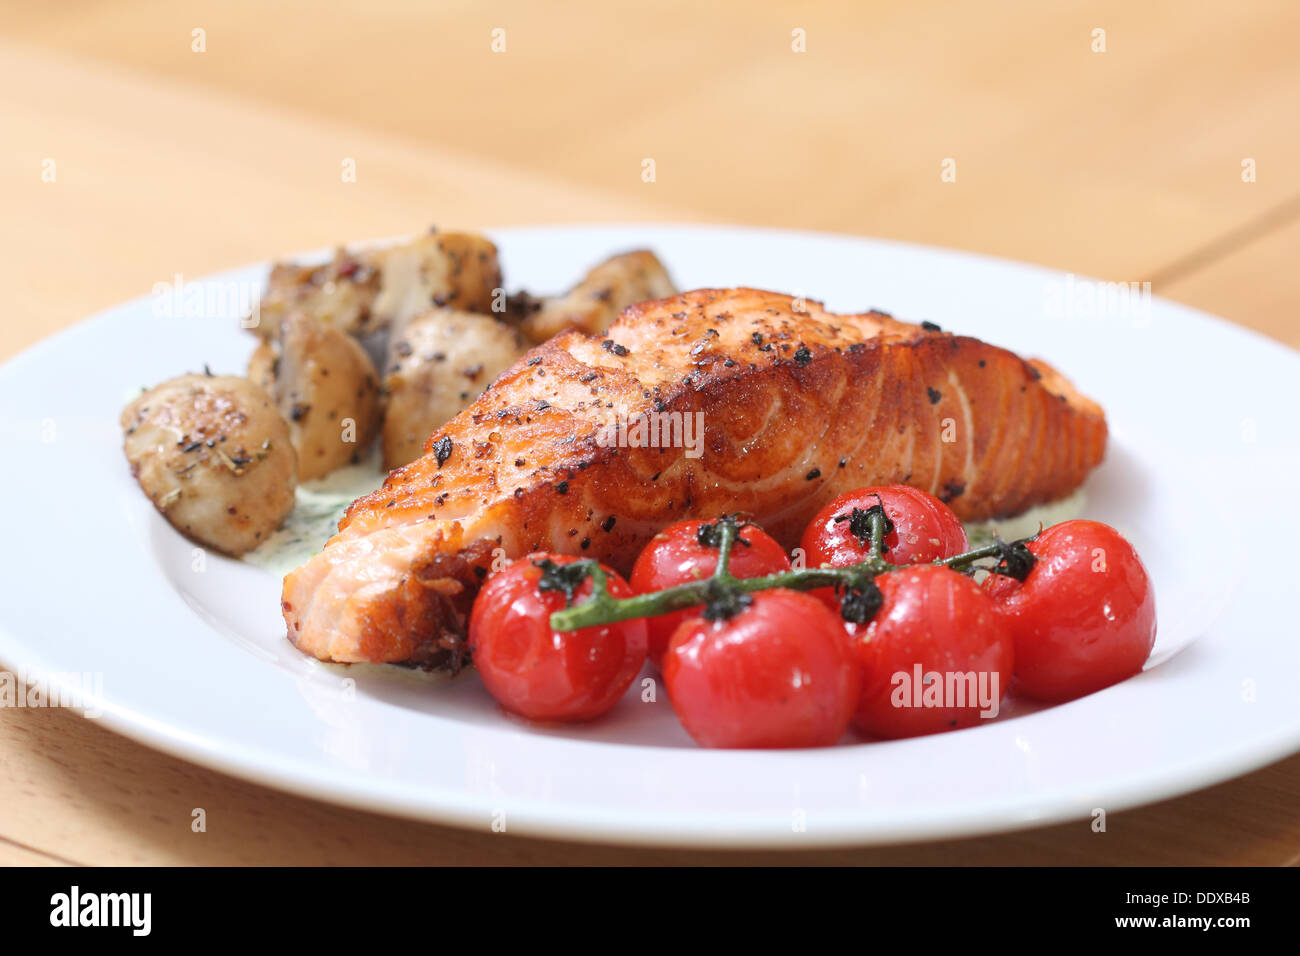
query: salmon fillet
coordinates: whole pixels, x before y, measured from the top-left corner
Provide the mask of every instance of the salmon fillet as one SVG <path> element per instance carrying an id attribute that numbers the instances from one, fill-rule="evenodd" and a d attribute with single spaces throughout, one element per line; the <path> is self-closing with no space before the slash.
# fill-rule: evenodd
<path id="1" fill-rule="evenodd" d="M 788 548 L 795 545 L 806 522 L 831 498 L 856 486 L 907 483 L 943 497 L 964 521 L 1006 516 L 1069 495 L 1103 458 L 1108 429 L 1101 409 L 1047 365 L 980 341 L 898 321 L 882 313 L 835 315 L 813 302 L 770 292 L 742 289 L 701 290 L 632 306 L 601 336 L 569 331 L 529 351 L 468 408 L 429 438 L 422 458 L 392 472 L 381 489 L 354 502 L 323 551 L 284 578 L 283 611 L 290 639 L 307 654 L 338 662 L 435 662 L 459 651 L 472 598 L 494 562 L 541 550 L 598 557 L 624 574 L 656 531 L 677 520 L 744 511 Z M 650 421 L 660 423 L 659 447 L 646 447 Z"/>

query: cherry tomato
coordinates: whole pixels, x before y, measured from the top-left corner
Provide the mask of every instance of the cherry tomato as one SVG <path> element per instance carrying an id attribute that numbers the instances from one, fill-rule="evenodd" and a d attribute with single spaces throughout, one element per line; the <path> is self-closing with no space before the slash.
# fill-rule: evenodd
<path id="1" fill-rule="evenodd" d="M 663 676 L 672 704 L 688 733 L 704 747 L 771 748 L 827 746 L 838 742 L 849 727 L 861 679 L 842 622 L 817 599 L 791 590 L 777 589 L 753 594 L 751 603 L 730 619 L 711 621 L 697 615 L 683 622 L 672 638 L 664 658 Z"/>
<path id="2" fill-rule="evenodd" d="M 700 527 L 712 522 L 684 521 L 670 526 L 655 536 L 639 555 L 629 579 L 636 593 L 655 591 L 709 577 L 717 567 L 718 547 L 701 544 L 699 538 Z M 738 539 L 732 549 L 728 567 L 731 574 L 738 578 L 760 577 L 791 569 L 788 556 L 776 541 L 756 526 L 746 525 L 738 532 Z M 648 656 L 658 666 L 670 639 L 682 621 L 699 613 L 696 607 L 648 619 Z"/>
<path id="3" fill-rule="evenodd" d="M 806 567 L 844 567 L 860 563 L 869 557 L 870 547 L 867 524 L 862 520 L 868 508 L 880 504 L 894 527 L 883 538 L 885 560 L 898 565 L 926 563 L 960 554 L 968 549 L 967 535 L 959 519 L 942 501 L 922 490 L 904 485 L 861 488 L 839 496 L 818 512 L 804 531 L 800 545 L 805 553 Z M 838 612 L 839 603 L 831 587 L 810 591 Z"/>
<path id="4" fill-rule="evenodd" d="M 486 688 L 505 709 L 534 720 L 581 721 L 599 717 L 615 704 L 644 665 L 646 650 L 645 620 L 632 620 L 562 632 L 551 629 L 549 615 L 567 606 L 563 591 L 539 589 L 544 570 L 535 563 L 548 560 L 559 569 L 579 559 L 569 556 L 537 553 L 517 561 L 490 578 L 474 601 L 469 624 L 469 644 L 472 658 Z M 609 591 L 615 597 L 629 597 L 633 593 L 628 583 L 606 567 Z M 574 591 L 574 604 L 591 593 L 592 583 L 588 577 Z"/>
<path id="5" fill-rule="evenodd" d="M 1070 520 L 1047 529 L 1026 545 L 1038 560 L 1023 583 L 1007 576 L 989 575 L 984 588 L 996 599 L 1016 646 L 1016 691 L 1026 696 L 1049 701 L 1069 700 L 1102 689 L 1139 672 L 1150 654 L 1156 635 L 1155 596 L 1146 571 L 1134 548 L 1115 529 L 1096 521 Z"/>
<path id="6" fill-rule="evenodd" d="M 863 668 L 863 686 L 853 723 L 861 732 L 877 737 L 896 738 L 927 734 L 974 725 L 984 716 L 994 717 L 1013 677 L 1014 643 L 993 601 L 972 579 L 942 566 L 925 565 L 889 572 L 876 578 L 884 603 L 866 625 L 847 625 L 855 652 Z"/>

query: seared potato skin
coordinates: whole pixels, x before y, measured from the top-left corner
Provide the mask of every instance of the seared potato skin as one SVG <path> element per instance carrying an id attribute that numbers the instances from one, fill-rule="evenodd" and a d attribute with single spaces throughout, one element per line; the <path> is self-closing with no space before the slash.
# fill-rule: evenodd
<path id="1" fill-rule="evenodd" d="M 490 316 L 448 309 L 435 309 L 413 319 L 390 346 L 391 360 L 383 383 L 386 402 L 382 434 L 384 468 L 389 470 L 419 458 L 428 437 L 476 399 L 503 371 L 512 365 L 525 350 L 525 343 L 514 328 Z"/>
<path id="2" fill-rule="evenodd" d="M 285 318 L 296 312 L 306 312 L 325 324 L 358 334 L 368 331 L 373 321 L 372 308 L 380 289 L 380 274 L 370 253 L 351 253 L 340 247 L 330 262 L 322 266 L 306 266 L 290 263 L 276 263 L 271 270 L 266 291 L 260 301 L 256 325 L 250 329 L 264 339 L 274 338 Z"/>
<path id="3" fill-rule="evenodd" d="M 382 275 L 380 294 L 373 304 L 373 326 L 389 328 L 400 335 L 407 322 L 431 308 L 452 308 L 468 312 L 489 313 L 502 286 L 502 277 L 495 245 L 477 234 L 435 232 L 401 245 L 388 248 L 374 254 L 374 260 Z"/>
<path id="4" fill-rule="evenodd" d="M 121 416 L 125 453 L 132 471 L 147 496 L 174 527 L 198 543 L 237 557 L 257 546 L 279 527 L 294 506 L 297 477 L 297 459 L 286 423 L 265 391 L 246 378 L 187 374 L 153 387 L 127 405 Z"/>
<path id="5" fill-rule="evenodd" d="M 263 389 L 273 398 L 275 397 L 275 385 L 278 362 L 277 347 L 268 342 L 262 342 L 256 348 L 249 361 L 247 378 Z"/>
<path id="6" fill-rule="evenodd" d="M 291 440 L 297 452 L 299 479 L 305 481 L 317 478 L 358 459 L 360 453 L 370 445 L 378 430 L 380 410 L 379 374 L 365 349 L 351 336 L 304 313 L 295 313 L 283 322 L 275 346 L 264 343 L 254 352 L 249 365 L 249 378 L 263 386 L 272 395 L 282 416 L 287 420 Z"/>
<path id="7" fill-rule="evenodd" d="M 535 299 L 525 296 L 516 301 L 522 302 L 521 330 L 533 343 L 541 343 L 567 329 L 574 328 L 589 334 L 604 332 L 626 307 L 643 301 L 663 298 L 673 295 L 678 291 L 663 265 L 653 253 L 647 250 L 638 250 L 611 257 L 590 270 L 580 283 L 563 296 Z"/>
<path id="8" fill-rule="evenodd" d="M 432 307 L 449 306 L 470 311 L 489 313 L 502 282 L 497 250 L 493 242 L 478 234 L 434 231 L 402 244 L 381 249 L 350 251 L 340 247 L 331 262 L 320 267 L 281 263 L 273 266 L 259 309 L 258 324 L 252 329 L 265 340 L 275 337 L 283 320 L 302 311 L 327 325 L 359 337 L 391 327 L 400 330 L 410 318 Z"/>

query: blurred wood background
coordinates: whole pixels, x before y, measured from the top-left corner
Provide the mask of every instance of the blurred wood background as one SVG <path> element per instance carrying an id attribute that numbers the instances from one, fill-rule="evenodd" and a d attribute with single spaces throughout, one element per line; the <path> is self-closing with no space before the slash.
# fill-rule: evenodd
<path id="1" fill-rule="evenodd" d="M 94 311 L 143 293 L 178 272 L 191 277 L 296 250 L 425 228 L 593 221 L 702 221 L 842 231 L 970 249 L 1118 281 L 1152 281 L 1154 290 L 1300 347 L 1300 5 L 1288 0 L 1191 2 L 884 2 L 554 3 L 382 0 L 355 3 L 156 0 L 74 0 L 40 5 L 4 0 L 0 53 L 0 278 L 10 297 L 0 332 L 0 359 Z M 65 712 L 2 710 L 0 723 L 0 863 L 717 862 L 870 862 L 1295 863 L 1300 856 L 1300 757 L 1183 799 L 1112 817 L 1104 836 L 1081 823 L 1001 837 L 891 849 L 781 855 L 645 851 L 557 844 L 410 824 L 285 796 L 156 754 Z M 190 808 L 209 809 L 209 834 L 190 834 Z M 656 181 L 642 181 L 642 160 L 655 160 Z M 355 183 L 340 176 L 344 161 L 355 161 Z"/>

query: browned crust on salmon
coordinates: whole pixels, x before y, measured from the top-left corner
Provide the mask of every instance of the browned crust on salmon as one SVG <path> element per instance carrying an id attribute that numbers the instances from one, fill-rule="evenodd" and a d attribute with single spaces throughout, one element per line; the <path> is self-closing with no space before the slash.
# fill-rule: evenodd
<path id="1" fill-rule="evenodd" d="M 789 548 L 816 510 L 837 494 L 866 484 L 909 483 L 943 497 L 964 521 L 1006 516 L 1069 495 L 1103 458 L 1107 432 L 1103 412 L 1050 367 L 977 340 L 893 320 L 884 314 L 838 315 L 780 294 L 747 289 L 697 291 L 633 306 L 601 337 L 568 332 L 530 351 L 464 412 L 430 438 L 423 457 L 391 474 L 382 489 L 353 503 L 324 553 L 285 578 L 288 631 L 300 648 L 328 659 L 401 660 L 425 656 L 457 626 L 444 606 L 446 581 L 459 584 L 458 601 L 470 599 L 495 550 L 505 559 L 540 550 L 591 555 L 625 572 L 653 532 L 676 520 L 743 510 Z M 610 447 L 609 417 L 628 422 L 648 413 L 704 421 L 700 458 L 681 447 Z M 469 555 L 458 574 L 415 574 L 432 559 L 444 554 Z"/>

